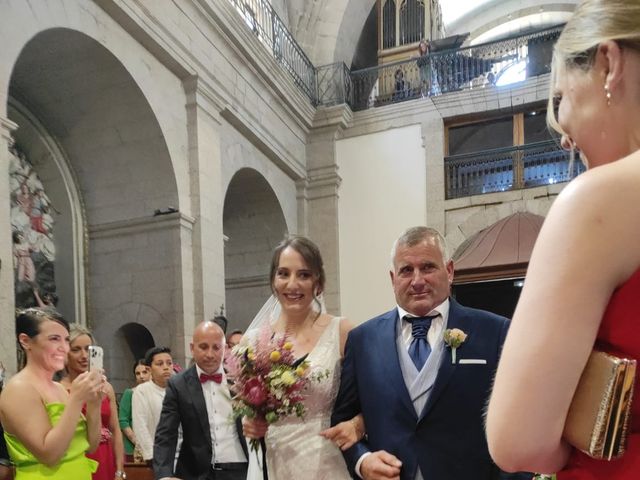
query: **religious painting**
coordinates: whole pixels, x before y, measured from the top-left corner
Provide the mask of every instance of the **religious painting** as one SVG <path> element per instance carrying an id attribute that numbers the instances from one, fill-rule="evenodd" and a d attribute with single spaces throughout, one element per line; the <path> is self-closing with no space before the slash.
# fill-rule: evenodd
<path id="1" fill-rule="evenodd" d="M 9 171 L 10 177 L 11 215 L 15 296 L 16 308 L 25 308 L 35 306 L 55 306 L 57 300 L 55 278 L 55 268 L 54 219 L 52 215 L 56 212 L 35 169 L 24 153 L 15 146 L 11 146 Z"/>

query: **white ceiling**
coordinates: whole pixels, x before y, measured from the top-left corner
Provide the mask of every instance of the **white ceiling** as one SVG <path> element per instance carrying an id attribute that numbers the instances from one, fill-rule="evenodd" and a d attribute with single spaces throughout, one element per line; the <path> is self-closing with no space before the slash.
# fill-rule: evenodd
<path id="1" fill-rule="evenodd" d="M 441 5 L 443 20 L 446 28 L 454 22 L 474 9 L 478 9 L 483 5 L 492 0 L 441 0 Z"/>
<path id="2" fill-rule="evenodd" d="M 469 39 L 471 43 L 481 43 L 563 23 L 568 20 L 578 0 L 440 0 L 447 35 L 470 33 Z"/>

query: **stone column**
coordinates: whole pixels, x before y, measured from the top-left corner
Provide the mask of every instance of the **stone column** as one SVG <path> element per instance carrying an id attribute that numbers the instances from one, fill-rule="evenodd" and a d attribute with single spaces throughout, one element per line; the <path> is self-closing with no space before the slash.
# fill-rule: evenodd
<path id="1" fill-rule="evenodd" d="M 306 150 L 307 166 L 307 178 L 297 182 L 298 191 L 299 227 L 300 233 L 306 234 L 317 243 L 323 255 L 326 277 L 325 299 L 328 311 L 334 314 L 340 313 L 339 254 L 339 215 L 338 208 L 340 179 L 335 150 L 335 141 L 342 137 L 342 132 L 351 121 L 351 110 L 345 105 L 317 110 L 313 127 L 309 134 Z"/>
<path id="2" fill-rule="evenodd" d="M 0 233 L 0 277 L 0 359 L 6 367 L 8 373 L 13 374 L 16 370 L 16 362 L 14 284 L 13 253 L 11 231 L 9 170 L 9 163 L 10 155 L 8 149 L 13 142 L 11 132 L 17 128 L 16 124 L 8 119 L 0 117 Z"/>
<path id="3" fill-rule="evenodd" d="M 426 159 L 426 199 L 427 203 L 426 208 L 427 216 L 426 221 L 426 225 L 439 231 L 443 236 L 447 236 L 445 220 L 445 190 L 444 163 L 444 125 L 442 119 L 438 117 L 426 120 L 421 123 L 421 130 Z"/>
<path id="4" fill-rule="evenodd" d="M 222 216 L 224 197 L 221 181 L 221 153 L 220 130 L 221 124 L 220 113 L 223 103 L 216 93 L 197 77 L 192 77 L 184 82 L 187 101 L 188 157 L 191 188 L 191 214 L 195 219 L 192 235 L 192 272 L 193 311 L 189 315 L 185 315 L 185 335 L 189 341 L 194 327 L 200 321 L 213 318 L 225 301 L 223 224 Z M 192 273 L 183 269 L 183 279 Z"/>

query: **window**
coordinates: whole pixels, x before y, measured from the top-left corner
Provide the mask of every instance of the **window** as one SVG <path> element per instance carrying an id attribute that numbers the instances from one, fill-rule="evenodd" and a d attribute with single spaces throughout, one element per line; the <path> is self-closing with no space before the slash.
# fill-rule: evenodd
<path id="1" fill-rule="evenodd" d="M 502 118 L 459 126 L 449 128 L 449 155 L 454 155 L 471 153 L 503 147 L 509 147 L 513 145 L 513 117 L 510 116 Z"/>
<path id="2" fill-rule="evenodd" d="M 418 42 L 424 37 L 424 30 L 425 10 L 423 0 L 404 0 L 400 7 L 400 45 L 403 45 Z"/>
<path id="3" fill-rule="evenodd" d="M 387 0 L 384 5 L 383 10 L 383 23 L 382 36 L 383 48 L 385 49 L 394 47 L 396 43 L 396 5 L 394 0 Z"/>

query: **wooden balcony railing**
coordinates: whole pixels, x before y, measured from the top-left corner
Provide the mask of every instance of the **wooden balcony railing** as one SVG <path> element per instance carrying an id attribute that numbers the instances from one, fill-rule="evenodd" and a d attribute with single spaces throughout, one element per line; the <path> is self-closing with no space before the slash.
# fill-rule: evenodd
<path id="1" fill-rule="evenodd" d="M 560 147 L 558 142 L 552 140 L 524 145 L 445 157 L 446 198 L 451 199 L 487 193 L 521 189 L 569 181 L 585 170 L 577 152 L 574 162 L 570 163 L 570 155 Z"/>

